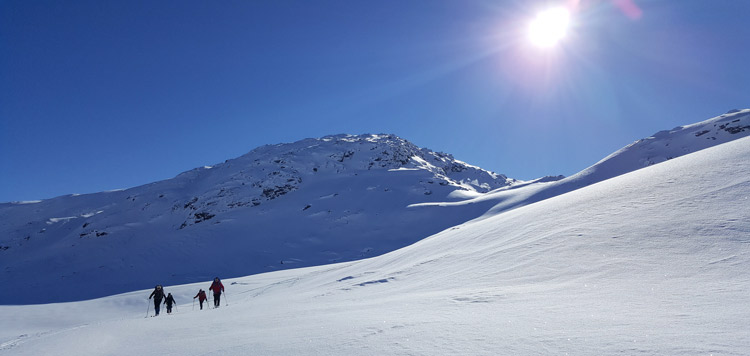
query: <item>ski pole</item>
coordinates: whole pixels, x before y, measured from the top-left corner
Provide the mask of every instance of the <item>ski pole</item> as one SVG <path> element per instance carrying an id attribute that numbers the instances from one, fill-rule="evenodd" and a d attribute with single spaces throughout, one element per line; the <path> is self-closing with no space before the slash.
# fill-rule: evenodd
<path id="1" fill-rule="evenodd" d="M 226 291 L 224 291 L 225 306 L 228 306 L 228 300 Z"/>
<path id="2" fill-rule="evenodd" d="M 147 299 L 147 313 L 145 317 L 146 319 L 148 316 L 148 314 L 150 310 L 150 306 L 151 302 L 150 299 L 151 298 Z"/>
<path id="3" fill-rule="evenodd" d="M 193 298 L 192 307 L 193 312 L 194 310 L 195 298 Z"/>

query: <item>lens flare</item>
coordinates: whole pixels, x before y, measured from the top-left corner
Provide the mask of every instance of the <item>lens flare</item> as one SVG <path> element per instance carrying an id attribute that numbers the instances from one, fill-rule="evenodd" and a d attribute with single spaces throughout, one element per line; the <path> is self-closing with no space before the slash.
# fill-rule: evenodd
<path id="1" fill-rule="evenodd" d="M 540 12 L 532 21 L 529 25 L 528 34 L 530 42 L 534 45 L 541 48 L 551 48 L 558 44 L 565 36 L 570 24 L 570 11 L 563 7 L 555 7 Z"/>

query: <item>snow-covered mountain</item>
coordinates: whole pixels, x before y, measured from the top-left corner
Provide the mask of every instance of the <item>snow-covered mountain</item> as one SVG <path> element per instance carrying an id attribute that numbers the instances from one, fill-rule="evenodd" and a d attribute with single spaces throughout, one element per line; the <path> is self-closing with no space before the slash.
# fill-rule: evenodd
<path id="1" fill-rule="evenodd" d="M 515 184 L 515 180 L 460 162 L 449 155 L 418 147 L 394 135 L 338 135 L 286 144 L 262 146 L 241 157 L 208 167 L 191 170 L 171 179 L 125 190 L 83 195 L 64 196 L 43 201 L 0 204 L 0 284 L 16 287 L 0 289 L 0 304 L 53 302 L 85 299 L 129 291 L 158 283 L 167 284 L 188 283 L 216 276 L 239 276 L 287 268 L 318 265 L 373 256 L 403 247 L 442 230 L 476 217 L 473 211 L 437 214 L 433 208 L 406 208 L 416 203 L 458 199 Z"/>
<path id="2" fill-rule="evenodd" d="M 423 149 L 393 135 L 341 135 L 261 147 L 241 157 L 212 166 L 195 169 L 168 180 L 126 190 L 76 196 L 66 196 L 43 201 L 0 204 L 0 283 L 11 283 L 30 293 L 20 294 L 11 289 L 0 289 L 0 303 L 38 303 L 92 298 L 141 288 L 145 285 L 188 283 L 217 276 L 232 277 L 283 269 L 354 260 L 374 256 L 401 248 L 428 236 L 479 217 L 484 218 L 579 189 L 619 175 L 729 141 L 750 135 L 750 110 L 738 110 L 692 125 L 682 126 L 633 143 L 572 177 L 548 177 L 524 183 L 459 162 L 449 155 Z"/>
<path id="3" fill-rule="evenodd" d="M 573 176 L 568 180 L 575 181 L 581 181 L 581 185 L 587 185 L 594 181 L 600 181 L 661 162 L 750 135 L 750 109 L 743 110 L 732 110 L 724 114 L 698 123 L 677 127 L 670 130 L 661 131 L 647 138 L 636 141 L 603 159 L 594 165 Z"/>
<path id="4" fill-rule="evenodd" d="M 190 305 L 198 288 L 207 289 L 210 278 L 198 284 L 165 287 L 178 300 L 175 314 L 146 319 L 149 289 L 89 301 L 44 305 L 0 306 L 0 354 L 25 355 L 130 355 L 136 353 L 189 355 L 447 355 L 750 355 L 750 208 L 750 138 L 745 137 L 611 178 L 546 200 L 497 213 L 455 227 L 388 254 L 354 262 L 274 272 L 223 281 L 227 290 L 220 309 L 199 310 Z"/>
<path id="5" fill-rule="evenodd" d="M 476 211 L 478 207 L 484 207 L 487 216 L 537 202 L 582 188 L 633 171 L 750 135 L 750 109 L 732 110 L 724 114 L 698 123 L 677 127 L 671 130 L 661 131 L 647 138 L 636 141 L 599 161 L 595 164 L 570 177 L 557 177 L 558 179 L 543 179 L 531 182 L 521 182 L 463 201 L 426 203 L 414 205 L 419 207 L 430 206 L 453 207 L 469 207 Z"/>

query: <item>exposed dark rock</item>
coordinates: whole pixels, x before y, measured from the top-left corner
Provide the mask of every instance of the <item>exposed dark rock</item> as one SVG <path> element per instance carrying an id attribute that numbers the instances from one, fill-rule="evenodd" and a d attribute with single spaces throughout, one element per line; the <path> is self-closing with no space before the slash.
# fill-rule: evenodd
<path id="1" fill-rule="evenodd" d="M 276 186 L 272 188 L 265 188 L 262 194 L 269 200 L 271 200 L 288 193 L 296 189 L 297 188 L 293 186 L 288 184 L 283 186 Z"/>
<path id="2" fill-rule="evenodd" d="M 185 209 L 190 208 L 194 210 L 198 209 L 193 205 L 198 201 L 198 197 L 195 197 L 192 199 L 187 203 L 184 206 Z"/>
<path id="3" fill-rule="evenodd" d="M 214 217 L 215 217 L 215 214 L 212 214 L 204 211 L 204 212 L 195 213 L 194 215 L 195 219 L 195 223 L 199 223 L 203 221 L 209 220 Z"/>
<path id="4" fill-rule="evenodd" d="M 748 126 L 732 126 L 724 128 L 723 129 L 727 132 L 731 134 L 736 134 L 742 132 L 743 132 L 747 129 L 750 129 L 750 125 Z"/>

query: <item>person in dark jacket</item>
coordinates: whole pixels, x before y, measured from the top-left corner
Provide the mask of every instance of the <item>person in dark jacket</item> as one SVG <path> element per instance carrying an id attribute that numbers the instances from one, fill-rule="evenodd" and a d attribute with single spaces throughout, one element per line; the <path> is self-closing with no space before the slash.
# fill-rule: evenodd
<path id="1" fill-rule="evenodd" d="M 177 305 L 171 293 L 168 293 L 167 298 L 166 296 L 165 302 L 167 309 L 167 313 L 170 314 L 171 314 L 173 304 Z"/>
<path id="2" fill-rule="evenodd" d="M 161 285 L 157 285 L 154 290 L 149 297 L 149 299 L 154 298 L 154 302 L 155 316 L 158 316 L 160 311 L 160 306 L 162 302 L 162 299 L 165 297 L 163 289 Z"/>
<path id="3" fill-rule="evenodd" d="M 194 298 L 199 298 L 200 310 L 202 310 L 203 302 L 207 300 L 207 297 L 205 291 L 204 292 L 201 288 L 198 293 Z"/>
<path id="4" fill-rule="evenodd" d="M 213 282 L 209 289 L 209 290 L 213 291 L 214 301 L 214 305 L 217 309 L 220 305 L 220 300 L 221 294 L 224 290 L 224 286 L 223 285 L 218 277 L 216 277 Z"/>

